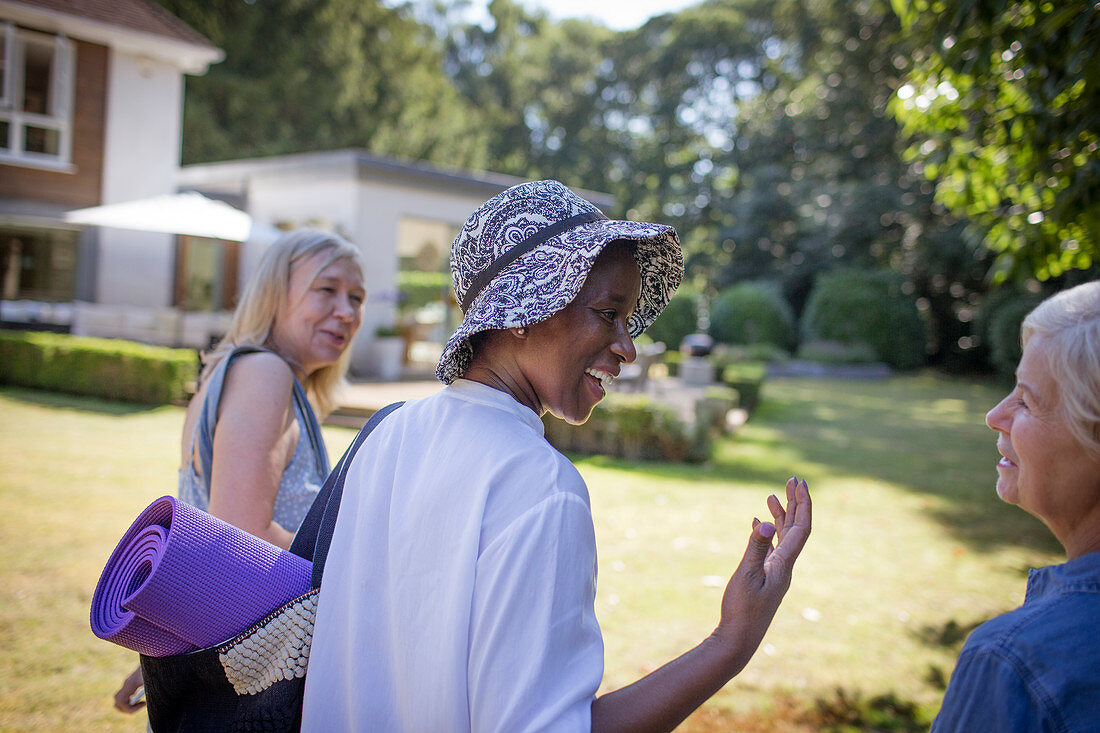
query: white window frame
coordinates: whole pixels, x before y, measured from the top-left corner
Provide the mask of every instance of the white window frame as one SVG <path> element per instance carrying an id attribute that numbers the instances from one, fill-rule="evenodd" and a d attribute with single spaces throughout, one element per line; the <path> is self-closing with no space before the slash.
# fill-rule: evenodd
<path id="1" fill-rule="evenodd" d="M 0 148 L 0 162 L 22 166 L 54 170 L 71 170 L 73 123 L 72 115 L 74 90 L 75 46 L 66 36 L 41 33 L 16 27 L 10 23 L 0 25 L 5 38 L 5 55 L 3 73 L 3 89 L 0 93 L 0 121 L 8 122 L 10 148 Z M 23 110 L 26 55 L 26 46 L 33 43 L 53 46 L 48 108 L 51 114 L 30 113 Z M 58 151 L 57 155 L 24 151 L 25 131 L 28 126 L 55 130 L 58 135 Z"/>

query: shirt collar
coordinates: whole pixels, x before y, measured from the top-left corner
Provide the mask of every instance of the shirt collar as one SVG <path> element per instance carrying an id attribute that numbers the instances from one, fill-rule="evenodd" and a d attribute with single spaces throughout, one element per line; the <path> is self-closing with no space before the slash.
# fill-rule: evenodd
<path id="1" fill-rule="evenodd" d="M 1066 592 L 1100 592 L 1100 552 L 1087 554 L 1065 563 L 1030 570 L 1029 575 L 1025 603 Z"/>
<path id="2" fill-rule="evenodd" d="M 512 414 L 518 417 L 537 431 L 539 435 L 544 435 L 545 427 L 541 419 L 533 410 L 517 401 L 514 397 L 503 391 L 472 380 L 460 378 L 445 387 L 445 391 L 461 399 L 499 409 Z"/>

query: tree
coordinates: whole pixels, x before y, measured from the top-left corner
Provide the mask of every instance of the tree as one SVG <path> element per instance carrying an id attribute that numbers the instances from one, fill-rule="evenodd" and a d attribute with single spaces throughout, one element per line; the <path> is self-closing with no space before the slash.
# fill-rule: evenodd
<path id="1" fill-rule="evenodd" d="M 542 12 L 528 10 L 513 0 L 494 0 L 487 6 L 493 24 L 487 29 L 476 24 L 448 23 L 445 17 L 434 22 L 445 43 L 445 67 L 456 89 L 479 116 L 479 127 L 487 132 L 488 155 L 494 170 L 530 178 L 553 177 L 571 185 L 607 191 L 608 170 L 615 166 L 615 140 L 601 118 L 600 94 L 604 84 L 605 45 L 614 33 L 590 22 L 569 20 L 556 25 Z"/>
<path id="2" fill-rule="evenodd" d="M 1097 232 L 1100 227 L 1100 59 L 1100 14 L 1092 0 L 953 0 L 891 0 L 909 36 L 921 45 L 905 85 L 901 86 L 892 109 L 913 139 L 909 154 L 936 185 L 936 199 L 987 229 L 986 245 L 998 255 L 997 276 L 1036 274 L 1041 280 L 1057 276 L 1072 268 L 1086 269 L 1097 261 Z"/>
<path id="3" fill-rule="evenodd" d="M 226 61 L 211 67 L 206 75 L 187 80 L 183 156 L 184 163 L 353 147 L 378 153 L 454 166 L 485 167 L 485 134 L 477 127 L 475 115 L 462 101 L 441 68 L 441 47 L 432 31 L 399 11 L 361 0 L 281 0 L 249 3 L 238 0 L 161 0 L 161 4 L 226 51 Z"/>
<path id="4" fill-rule="evenodd" d="M 930 326 L 933 359 L 940 362 L 968 360 L 972 344 L 968 322 L 987 286 L 985 279 L 990 259 L 961 221 L 933 201 L 934 186 L 902 159 L 900 129 L 887 108 L 910 56 L 898 20 L 885 0 L 791 2 L 786 0 L 755 8 L 752 22 L 767 29 L 762 49 L 761 92 L 739 106 L 734 147 L 714 160 L 730 183 L 728 195 L 715 198 L 721 211 L 717 246 L 713 251 L 715 288 L 744 280 L 778 278 L 799 314 L 816 279 L 839 267 L 888 268 L 904 276 L 904 287 L 917 297 Z"/>

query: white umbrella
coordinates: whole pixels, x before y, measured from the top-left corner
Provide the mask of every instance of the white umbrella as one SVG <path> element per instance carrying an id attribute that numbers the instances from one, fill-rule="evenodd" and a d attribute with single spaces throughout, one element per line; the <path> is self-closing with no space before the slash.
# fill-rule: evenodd
<path id="1" fill-rule="evenodd" d="M 246 213 L 224 202 L 208 198 L 197 192 L 184 192 L 69 211 L 64 216 L 66 222 L 106 227 L 189 235 L 235 241 L 245 241 L 269 244 L 282 233 L 276 228 L 256 222 Z"/>

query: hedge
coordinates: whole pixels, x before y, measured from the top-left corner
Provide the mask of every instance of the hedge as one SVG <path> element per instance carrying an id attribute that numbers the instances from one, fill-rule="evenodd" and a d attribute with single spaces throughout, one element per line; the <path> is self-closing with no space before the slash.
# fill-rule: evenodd
<path id="1" fill-rule="evenodd" d="M 721 291 L 712 302 L 709 314 L 709 333 L 718 343 L 746 345 L 766 343 L 787 351 L 795 341 L 794 318 L 792 310 L 776 285 L 762 282 L 742 282 Z"/>
<path id="2" fill-rule="evenodd" d="M 614 456 L 631 460 L 656 460 L 686 462 L 699 462 L 707 460 L 711 453 L 716 405 L 705 399 L 706 405 L 696 404 L 696 424 L 689 424 L 679 417 L 674 409 L 645 396 L 611 393 L 596 405 L 588 421 L 576 427 L 548 414 L 543 417 L 547 440 L 561 451 Z M 727 402 L 726 410 L 737 407 L 735 398 Z"/>
<path id="3" fill-rule="evenodd" d="M 767 371 L 767 363 L 755 361 L 734 361 L 722 365 L 719 378 L 722 383 L 736 392 L 739 396 L 739 406 L 749 413 L 753 412 L 760 403 Z"/>
<path id="4" fill-rule="evenodd" d="M 843 269 L 820 275 L 817 279 L 808 299 L 801 321 L 801 338 L 803 342 L 828 341 L 851 345 L 864 343 L 874 349 L 878 359 L 897 369 L 910 369 L 924 365 L 927 351 L 925 331 L 912 293 L 905 293 L 903 279 L 894 272 Z"/>
<path id="5" fill-rule="evenodd" d="M 105 339 L 44 332 L 0 331 L 0 383 L 145 404 L 163 404 L 185 400 L 188 386 L 197 378 L 198 360 L 194 350 L 153 346 L 117 339 Z"/>
<path id="6" fill-rule="evenodd" d="M 654 322 L 645 332 L 653 341 L 665 343 L 669 351 L 678 350 L 683 339 L 698 330 L 697 306 L 699 295 L 691 290 L 682 287 L 672 297 L 670 301 Z"/>

